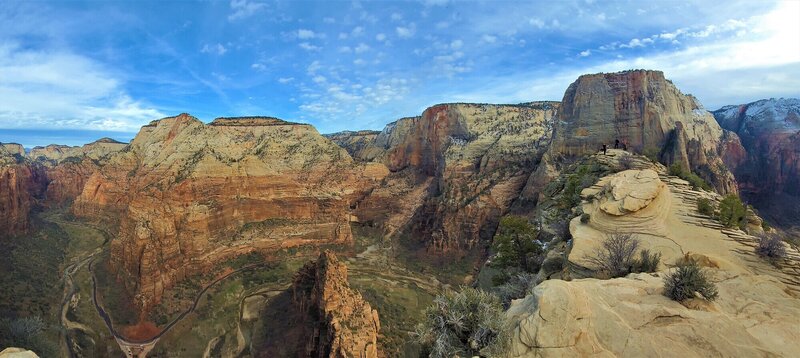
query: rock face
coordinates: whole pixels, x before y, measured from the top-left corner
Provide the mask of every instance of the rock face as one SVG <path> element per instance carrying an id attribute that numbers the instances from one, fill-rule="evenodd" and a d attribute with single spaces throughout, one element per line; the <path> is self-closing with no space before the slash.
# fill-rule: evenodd
<path id="1" fill-rule="evenodd" d="M 71 202 L 81 193 L 89 177 L 102 166 L 105 161 L 113 154 L 122 150 L 128 145 L 109 138 L 104 138 L 82 146 L 49 145 L 45 147 L 34 147 L 28 155 L 30 159 L 44 166 L 48 181 L 45 197 L 45 206 L 60 206 Z"/>
<path id="2" fill-rule="evenodd" d="M 334 254 L 324 251 L 317 261 L 306 264 L 296 275 L 292 288 L 294 305 L 301 310 L 304 310 L 313 317 L 316 324 L 307 327 L 304 338 L 298 342 L 305 342 L 305 354 L 300 356 L 318 358 L 343 358 L 347 357 L 378 358 L 378 348 L 377 339 L 380 328 L 378 313 L 362 297 L 359 293 L 350 289 L 347 279 L 347 267 L 338 261 Z"/>
<path id="3" fill-rule="evenodd" d="M 669 164 L 677 162 L 698 173 L 722 193 L 737 191 L 736 182 L 723 164 L 723 158 L 736 149 L 736 142 L 727 140 L 727 135 L 694 97 L 682 94 L 660 71 L 635 70 L 616 73 L 584 75 L 570 85 L 564 96 L 559 114 L 552 145 L 547 156 L 555 158 L 563 156 L 572 157 L 595 153 L 605 144 L 612 148 L 616 140 L 626 144 L 629 150 L 657 155 Z"/>
<path id="4" fill-rule="evenodd" d="M 25 349 L 19 348 L 12 347 L 4 349 L 0 352 L 0 358 L 38 358 L 38 355 L 31 351 Z"/>
<path id="5" fill-rule="evenodd" d="M 0 237 L 18 235 L 31 230 L 30 215 L 31 210 L 43 195 L 46 185 L 46 178 L 43 168 L 27 160 L 24 156 L 25 152 L 22 146 L 18 144 L 0 144 Z"/>
<path id="6" fill-rule="evenodd" d="M 311 126 L 291 123 L 272 118 L 220 118 L 207 125 L 186 114 L 154 121 L 144 126 L 128 147 L 109 158 L 102 168 L 91 175 L 73 206 L 75 215 L 108 225 L 117 235 L 111 246 L 110 267 L 135 295 L 137 304 L 144 310 L 159 301 L 164 290 L 189 275 L 200 272 L 221 260 L 255 250 L 272 250 L 299 245 L 349 242 L 352 238 L 349 223 L 351 204 L 387 172 L 384 166 L 374 163 L 356 164 L 345 151 L 320 135 Z"/>
<path id="7" fill-rule="evenodd" d="M 390 124 L 367 146 L 356 152 L 361 160 L 382 162 L 393 172 L 382 187 L 376 189 L 360 203 L 357 213 L 360 220 L 382 222 L 388 235 L 404 230 L 411 231 L 433 251 L 468 250 L 477 247 L 480 240 L 490 238 L 498 220 L 516 197 L 550 141 L 553 120 L 558 109 L 557 102 L 535 102 L 516 105 L 444 104 L 430 107 L 419 117 L 405 118 Z"/>
<path id="8" fill-rule="evenodd" d="M 363 159 L 368 158 L 372 159 L 370 153 L 367 152 L 374 149 L 373 143 L 381 132 L 368 130 L 362 130 L 360 131 L 345 131 L 323 135 L 327 138 L 346 150 L 354 158 Z"/>
<path id="9" fill-rule="evenodd" d="M 785 99 L 781 98 L 756 101 L 752 103 L 734 106 L 727 106 L 713 112 L 716 119 L 722 127 L 738 134 L 746 151 L 746 159 L 732 167 L 741 191 L 757 205 L 778 201 L 787 202 L 779 198 L 783 193 L 795 199 L 788 199 L 789 204 L 800 196 L 800 99 Z M 786 211 L 784 205 L 763 205 L 758 208 L 771 213 L 770 206 L 782 207 L 786 215 L 775 214 L 796 225 L 800 224 L 787 216 L 799 213 L 799 209 Z"/>
<path id="10" fill-rule="evenodd" d="M 567 254 L 568 265 L 565 276 L 573 281 L 549 280 L 538 285 L 531 295 L 514 302 L 506 315 L 514 328 L 510 357 L 615 356 L 660 356 L 689 357 L 724 356 L 793 356 L 800 348 L 800 328 L 794 321 L 800 311 L 800 284 L 796 280 L 795 263 L 788 259 L 776 268 L 755 255 L 756 238 L 737 230 L 730 230 L 697 212 L 696 200 L 702 196 L 717 202 L 719 194 L 693 191 L 685 181 L 667 175 L 664 166 L 654 164 L 651 168 L 624 171 L 604 177 L 595 185 L 584 190 L 582 208 L 591 218 L 584 224 L 578 216 L 571 221 L 572 247 Z M 594 269 L 589 258 L 604 239 L 615 233 L 633 233 L 642 248 L 661 253 L 662 259 L 658 272 L 653 274 L 631 274 L 625 277 L 608 280 L 590 278 Z M 682 302 L 673 301 L 663 295 L 663 278 L 676 264 L 691 260 L 704 267 L 719 290 L 719 297 L 713 302 L 692 299 Z M 800 257 L 796 250 L 788 248 L 790 257 Z"/>

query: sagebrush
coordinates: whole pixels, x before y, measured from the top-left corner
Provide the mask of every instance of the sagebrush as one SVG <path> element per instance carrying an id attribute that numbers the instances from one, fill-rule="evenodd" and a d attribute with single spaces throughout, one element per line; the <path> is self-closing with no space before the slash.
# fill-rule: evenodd
<path id="1" fill-rule="evenodd" d="M 414 340 L 422 346 L 426 355 L 436 358 L 469 357 L 479 356 L 484 357 L 502 357 L 508 346 L 509 337 L 502 305 L 497 297 L 489 293 L 473 288 L 464 288 L 459 292 L 449 292 L 436 297 L 432 305 L 425 310 L 425 317 L 422 323 L 418 324 L 413 334 Z"/>
<path id="2" fill-rule="evenodd" d="M 710 301 L 716 300 L 718 292 L 713 282 L 711 282 L 706 273 L 695 262 L 691 261 L 690 262 L 680 265 L 671 273 L 664 278 L 664 295 L 675 301 L 681 301 L 692 298 L 698 297 Z"/>

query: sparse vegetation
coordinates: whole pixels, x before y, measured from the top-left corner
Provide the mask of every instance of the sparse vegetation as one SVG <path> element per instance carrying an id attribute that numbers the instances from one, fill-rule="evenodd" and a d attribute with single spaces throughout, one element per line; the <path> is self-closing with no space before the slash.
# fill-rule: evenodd
<path id="1" fill-rule="evenodd" d="M 425 355 L 436 358 L 469 357 L 479 356 L 484 357 L 493 357 L 502 356 L 508 345 L 508 335 L 503 311 L 500 301 L 496 296 L 474 288 L 464 288 L 459 293 L 449 292 L 435 298 L 433 304 L 425 310 L 425 320 L 417 326 L 413 336 L 416 341 L 423 347 Z"/>
<path id="2" fill-rule="evenodd" d="M 658 268 L 661 258 L 661 254 L 657 252 L 653 253 L 647 249 L 641 250 L 639 259 L 634 257 L 640 245 L 639 239 L 635 239 L 633 235 L 628 233 L 622 234 L 617 233 L 612 235 L 588 258 L 591 264 L 595 266 L 600 277 L 621 277 L 634 272 L 655 272 Z"/>
<path id="3" fill-rule="evenodd" d="M 688 263 L 678 266 L 675 271 L 664 278 L 664 294 L 671 299 L 677 301 L 682 301 L 691 298 L 699 297 L 706 300 L 711 301 L 715 300 L 718 295 L 716 287 L 709 279 L 704 271 L 694 262 L 690 261 Z"/>
<path id="4" fill-rule="evenodd" d="M 512 300 L 525 297 L 535 283 L 535 276 L 529 273 L 520 273 L 510 277 L 505 283 L 494 288 L 494 292 L 499 298 L 504 308 L 508 308 Z"/>
<path id="5" fill-rule="evenodd" d="M 646 157 L 653 163 L 658 163 L 659 161 L 659 149 L 654 147 L 648 147 L 643 150 L 642 154 Z"/>
<path id="6" fill-rule="evenodd" d="M 710 199 L 705 198 L 701 198 L 697 200 L 697 206 L 698 212 L 704 215 L 711 216 L 715 215 L 714 214 L 715 210 L 710 200 Z"/>
<path id="7" fill-rule="evenodd" d="M 659 252 L 651 253 L 651 251 L 647 249 L 640 250 L 640 258 L 635 262 L 634 266 L 635 266 L 634 270 L 637 272 L 653 272 L 657 271 L 661 258 L 661 253 Z"/>
<path id="8" fill-rule="evenodd" d="M 777 264 L 782 259 L 786 257 L 787 252 L 782 239 L 777 234 L 764 234 L 760 236 L 758 245 L 755 249 L 755 252 L 761 257 L 773 264 Z"/>
<path id="9" fill-rule="evenodd" d="M 506 216 L 501 219 L 498 231 L 494 238 L 493 249 L 496 253 L 492 263 L 495 267 L 502 268 L 517 268 L 524 272 L 532 272 L 539 269 L 536 264 L 536 259 L 542 251 L 541 243 L 536 239 L 537 235 L 537 229 L 531 225 L 525 217 L 515 216 Z"/>
<path id="10" fill-rule="evenodd" d="M 47 328 L 47 324 L 38 316 L 33 316 L 15 319 L 4 318 L 0 319 L 0 348 L 11 347 L 24 347 L 31 350 L 44 357 L 57 356 L 58 352 L 56 345 L 45 337 L 44 333 Z"/>
<path id="11" fill-rule="evenodd" d="M 580 218 L 580 222 L 585 224 L 589 222 L 590 220 L 590 214 L 586 213 L 583 213 Z"/>
<path id="12" fill-rule="evenodd" d="M 634 238 L 632 234 L 619 234 L 613 234 L 602 243 L 600 248 L 596 249 L 594 253 L 588 258 L 589 262 L 596 267 L 599 272 L 610 277 L 621 277 L 633 271 L 634 263 L 634 256 L 638 249 L 639 245 L 639 241 Z"/>
<path id="13" fill-rule="evenodd" d="M 736 194 L 730 194 L 725 196 L 719 204 L 718 219 L 722 224 L 728 227 L 737 227 L 743 230 L 747 221 L 746 219 L 747 209 Z"/>
<path id="14" fill-rule="evenodd" d="M 619 163 L 622 170 L 626 170 L 633 169 L 635 165 L 634 161 L 633 156 L 629 154 L 624 154 L 626 155 L 622 155 L 619 159 Z"/>
<path id="15" fill-rule="evenodd" d="M 688 181 L 695 191 L 701 189 L 707 191 L 711 190 L 711 186 L 707 183 L 703 179 L 693 172 L 685 168 L 679 163 L 673 163 L 669 168 L 669 174 L 672 175 L 677 176 L 684 180 Z"/>
<path id="16" fill-rule="evenodd" d="M 761 226 L 764 231 L 768 232 L 772 230 L 771 226 L 767 221 L 762 219 Z"/>

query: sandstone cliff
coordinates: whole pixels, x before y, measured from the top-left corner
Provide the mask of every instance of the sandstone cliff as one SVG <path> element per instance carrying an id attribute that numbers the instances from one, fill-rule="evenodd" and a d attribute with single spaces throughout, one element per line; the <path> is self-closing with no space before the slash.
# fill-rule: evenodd
<path id="1" fill-rule="evenodd" d="M 660 71 L 635 70 L 616 73 L 607 73 L 584 75 L 570 85 L 565 93 L 554 131 L 553 142 L 547 156 L 548 161 L 531 180 L 525 194 L 531 196 L 536 195 L 542 183 L 546 183 L 553 174 L 551 166 L 562 157 L 573 157 L 596 153 L 605 144 L 612 148 L 616 140 L 626 144 L 629 150 L 641 153 L 650 153 L 668 164 L 677 162 L 696 172 L 709 182 L 720 192 L 737 192 L 736 182 L 723 163 L 723 158 L 736 152 L 736 141 L 726 140 L 731 134 L 726 134 L 714 120 L 713 116 L 702 107 L 694 97 L 682 94 Z"/>
<path id="2" fill-rule="evenodd" d="M 362 130 L 360 131 L 345 131 L 323 135 L 327 138 L 346 150 L 355 159 L 363 159 L 372 160 L 371 155 L 367 152 L 374 149 L 374 145 L 373 143 L 380 133 L 380 131 Z"/>
<path id="3" fill-rule="evenodd" d="M 319 325 L 312 330 L 306 348 L 309 357 L 351 357 L 374 358 L 378 356 L 377 338 L 380 327 L 378 313 L 356 292 L 349 288 L 347 280 L 347 267 L 338 261 L 335 255 L 327 251 L 322 253 L 317 261 L 306 265 L 297 273 L 292 287 L 294 302 L 317 318 Z"/>
<path id="4" fill-rule="evenodd" d="M 714 112 L 714 116 L 722 127 L 738 134 L 746 151 L 745 160 L 731 166 L 738 181 L 740 190 L 762 211 L 769 213 L 779 221 L 795 225 L 800 224 L 796 219 L 800 213 L 800 205 L 796 205 L 800 196 L 800 99 L 780 99 L 759 100 L 752 103 L 735 106 L 726 106 Z"/>
<path id="5" fill-rule="evenodd" d="M 299 245 L 350 242 L 352 236 L 349 225 L 351 203 L 387 173 L 381 164 L 358 164 L 342 149 L 320 135 L 309 125 L 291 123 L 271 118 L 220 118 L 207 125 L 186 114 L 155 121 L 145 125 L 127 148 L 108 159 L 103 166 L 90 177 L 73 206 L 75 215 L 106 224 L 118 234 L 111 246 L 110 267 L 135 295 L 137 305 L 144 310 L 159 300 L 164 290 L 190 274 L 197 273 L 224 259 L 254 250 L 272 250 Z"/>
<path id="6" fill-rule="evenodd" d="M 19 235 L 32 229 L 30 215 L 31 211 L 42 197 L 46 183 L 46 178 L 43 168 L 27 160 L 24 156 L 25 152 L 23 147 L 18 144 L 0 144 L 0 237 Z"/>
<path id="7" fill-rule="evenodd" d="M 479 242 L 490 238 L 499 217 L 507 211 L 549 143 L 553 121 L 559 105 L 555 102 L 536 102 L 518 105 L 444 104 L 427 108 L 420 117 L 405 118 L 390 124 L 366 147 L 359 151 L 362 160 L 382 161 L 392 172 L 384 184 L 359 203 L 358 216 L 361 221 L 382 222 L 388 236 L 404 230 L 411 232 L 431 249 L 437 252 L 452 250 L 470 250 L 478 246 Z"/>
<path id="8" fill-rule="evenodd" d="M 637 157 L 637 169 L 627 170 L 601 178 L 596 184 L 583 190 L 581 208 L 589 220 L 574 217 L 569 225 L 573 243 L 565 254 L 566 264 L 561 277 L 569 280 L 548 280 L 538 285 L 528 297 L 514 302 L 506 314 L 514 328 L 510 357 L 589 356 L 663 356 L 686 357 L 727 356 L 792 356 L 800 347 L 800 328 L 793 322 L 800 312 L 800 283 L 796 278 L 798 251 L 788 248 L 790 257 L 776 267 L 755 256 L 756 238 L 742 231 L 724 228 L 717 222 L 697 212 L 697 198 L 707 198 L 713 202 L 722 199 L 718 194 L 692 190 L 686 181 L 667 175 L 665 167 Z M 607 236 L 615 233 L 632 233 L 641 243 L 641 247 L 663 255 L 657 272 L 652 274 L 631 274 L 625 277 L 607 280 L 589 278 L 596 268 L 588 258 Z M 682 302 L 672 301 L 663 295 L 663 278 L 677 263 L 693 260 L 706 269 L 719 289 L 719 297 L 713 302 L 692 299 Z M 625 152 L 612 151 L 609 156 L 597 155 L 597 159 L 616 168 Z"/>
<path id="9" fill-rule="evenodd" d="M 128 145 L 109 138 L 103 138 L 94 142 L 81 146 L 49 145 L 45 147 L 35 147 L 28 154 L 28 158 L 44 166 L 48 182 L 45 197 L 45 206 L 57 206 L 67 204 L 76 198 L 82 191 L 89 177 L 102 166 L 105 160 L 113 154 L 122 150 Z"/>

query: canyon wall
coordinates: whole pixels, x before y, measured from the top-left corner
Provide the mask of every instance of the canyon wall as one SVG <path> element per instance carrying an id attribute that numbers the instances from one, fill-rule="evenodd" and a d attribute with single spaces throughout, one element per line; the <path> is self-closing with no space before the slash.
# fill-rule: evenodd
<path id="1" fill-rule="evenodd" d="M 406 232 L 435 252 L 444 252 L 452 250 L 471 250 L 491 238 L 499 217 L 504 214 L 518 194 L 545 149 L 549 144 L 553 120 L 558 109 L 558 102 L 534 102 L 520 105 L 442 104 L 427 108 L 421 116 L 402 119 L 390 124 L 359 152 L 359 160 L 382 162 L 393 172 L 381 187 L 374 189 L 369 196 L 359 202 L 357 213 L 359 220 L 383 223 L 387 235 Z"/>
<path id="2" fill-rule="evenodd" d="M 742 105 L 727 106 L 713 112 L 716 119 L 722 127 L 738 134 L 742 144 L 746 150 L 745 159 L 731 166 L 743 194 L 758 208 L 772 219 L 786 225 L 799 225 L 797 218 L 800 214 L 800 139 L 800 99 L 765 99 Z"/>
<path id="3" fill-rule="evenodd" d="M 550 158 L 573 157 L 596 153 L 606 144 L 612 149 L 617 139 L 626 145 L 629 150 L 654 156 L 668 164 L 679 163 L 697 173 L 722 193 L 737 192 L 736 180 L 723 163 L 726 158 L 730 162 L 737 162 L 736 156 L 742 153 L 731 133 L 726 133 L 693 96 L 683 94 L 659 71 L 634 70 L 615 73 L 605 73 L 580 76 L 566 91 L 562 103 L 562 109 L 559 113 L 552 145 L 548 154 Z"/>
<path id="4" fill-rule="evenodd" d="M 25 150 L 20 144 L 6 143 L 0 143 L 0 238 L 19 235 L 28 232 L 31 228 L 31 212 L 43 194 L 46 186 L 46 177 L 42 167 L 28 161 L 25 157 Z"/>
<path id="5" fill-rule="evenodd" d="M 189 275 L 199 273 L 224 259 L 255 250 L 272 250 L 306 244 L 347 243 L 353 239 L 349 224 L 351 203 L 386 174 L 385 166 L 375 163 L 363 164 L 355 163 L 345 151 L 320 135 L 313 127 L 265 117 L 235 118 L 220 118 L 207 125 L 186 114 L 151 122 L 143 127 L 128 147 L 107 159 L 104 165 L 90 177 L 73 206 L 74 215 L 109 226 L 117 235 L 111 246 L 110 267 L 135 295 L 137 304 L 144 310 L 159 301 L 164 290 Z"/>

